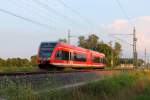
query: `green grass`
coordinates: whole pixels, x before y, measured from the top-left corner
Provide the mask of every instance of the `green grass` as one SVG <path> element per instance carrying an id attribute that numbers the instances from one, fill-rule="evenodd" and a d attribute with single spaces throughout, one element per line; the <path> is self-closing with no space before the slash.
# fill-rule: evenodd
<path id="1" fill-rule="evenodd" d="M 115 76 L 109 77 L 105 77 L 105 79 L 89 83 L 83 86 L 71 88 L 72 89 L 57 90 L 53 90 L 51 86 L 47 86 L 46 88 L 48 91 L 38 93 L 38 91 L 35 92 L 31 84 L 20 85 L 12 82 L 13 81 L 6 80 L 8 84 L 3 86 L 2 84 L 0 87 L 0 97 L 5 98 L 8 100 L 150 100 L 150 77 L 149 79 L 150 72 L 139 72 L 141 71 L 138 72 L 122 73 L 114 75 Z M 42 89 L 39 90 L 42 91 Z"/>
<path id="2" fill-rule="evenodd" d="M 130 73 L 125 73 L 113 76 L 114 77 L 107 77 L 106 79 L 95 82 L 90 83 L 81 87 L 74 87 L 74 88 L 70 90 L 54 91 L 49 91 L 49 94 L 48 92 L 43 94 L 42 96 L 43 98 L 46 97 L 51 99 L 49 100 L 150 100 L 150 85 L 146 85 L 150 83 L 150 81 L 146 78 L 148 74 L 149 75 L 150 75 L 149 73 L 141 72 L 134 72 Z"/>
<path id="3" fill-rule="evenodd" d="M 37 71 L 38 69 L 37 65 L 36 67 L 29 66 L 23 67 L 24 66 L 18 67 L 13 66 L 7 67 L 1 67 L 0 65 L 0 72 L 28 72 Z"/>

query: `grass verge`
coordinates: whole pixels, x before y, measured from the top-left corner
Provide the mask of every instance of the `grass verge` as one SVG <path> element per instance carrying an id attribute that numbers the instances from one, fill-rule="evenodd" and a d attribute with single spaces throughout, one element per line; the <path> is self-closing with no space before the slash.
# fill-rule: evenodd
<path id="1" fill-rule="evenodd" d="M 38 93 L 40 94 L 36 94 L 33 92 L 35 92 L 30 84 L 26 85 L 21 85 L 21 86 L 12 82 L 11 82 L 6 86 L 5 87 L 1 86 L 0 93 L 1 94 L 0 97 L 5 98 L 8 100 L 150 100 L 150 80 L 149 75 L 150 77 L 150 72 L 140 71 L 136 72 L 122 73 L 112 76 L 113 77 L 107 77 L 103 80 L 98 81 L 89 83 L 83 86 L 70 88 L 71 89 L 55 90 L 54 90 L 49 87 L 46 88 L 50 90 L 49 91 Z"/>
<path id="2" fill-rule="evenodd" d="M 8 72 L 6 73 L 13 72 L 31 72 L 39 70 L 38 69 L 38 67 L 27 66 L 23 67 L 24 66 L 17 67 L 13 66 L 9 67 L 1 67 L 0 65 L 0 72 L 5 72 L 3 73 Z"/>

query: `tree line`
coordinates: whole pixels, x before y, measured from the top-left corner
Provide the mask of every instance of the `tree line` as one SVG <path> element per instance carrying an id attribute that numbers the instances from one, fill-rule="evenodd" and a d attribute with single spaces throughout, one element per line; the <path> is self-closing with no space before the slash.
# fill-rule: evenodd
<path id="1" fill-rule="evenodd" d="M 120 63 L 123 64 L 133 64 L 133 59 L 131 58 L 120 58 Z M 138 61 L 138 66 L 142 66 L 144 64 L 144 60 L 140 59 L 138 59 L 137 63 Z"/>
<path id="2" fill-rule="evenodd" d="M 122 52 L 122 47 L 120 43 L 119 42 L 115 42 L 113 45 L 111 41 L 109 43 L 105 43 L 101 40 L 100 39 L 97 35 L 93 34 L 92 34 L 90 35 L 86 38 L 84 36 L 80 36 L 78 39 L 78 46 L 88 49 L 89 49 L 99 52 L 104 53 L 106 57 L 105 60 L 106 65 L 110 67 L 119 66 L 117 65 L 124 64 L 133 64 L 133 59 L 131 58 L 120 58 L 120 56 Z M 138 60 L 138 65 L 141 66 L 144 62 L 143 60 L 139 59 Z M 67 40 L 65 39 L 61 39 L 58 41 L 63 42 L 65 42 L 66 44 Z M 112 63 L 114 64 L 111 64 Z"/>
<path id="3" fill-rule="evenodd" d="M 32 56 L 31 56 L 30 60 L 29 60 L 25 58 L 9 58 L 5 60 L 1 58 L 0 59 L 0 66 L 5 67 L 13 67 L 11 66 L 16 67 L 20 67 L 33 66 L 37 66 L 36 57 L 36 55 Z"/>
<path id="4" fill-rule="evenodd" d="M 78 46 L 89 49 L 94 50 L 98 52 L 104 53 L 106 57 L 105 60 L 105 61 L 107 65 L 108 66 L 112 66 L 112 67 L 115 66 L 119 65 L 119 60 L 122 49 L 120 48 L 122 47 L 120 43 L 116 42 L 115 41 L 114 46 L 111 42 L 111 41 L 107 44 L 102 41 L 102 39 L 101 41 L 99 37 L 93 34 L 91 35 L 90 35 L 86 38 L 83 36 L 81 36 L 79 37 Z M 111 64 L 113 61 L 113 66 Z"/>

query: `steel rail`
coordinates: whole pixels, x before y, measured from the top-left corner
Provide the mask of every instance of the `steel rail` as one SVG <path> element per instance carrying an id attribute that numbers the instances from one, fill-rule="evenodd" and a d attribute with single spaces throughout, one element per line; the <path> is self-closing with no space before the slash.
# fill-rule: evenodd
<path id="1" fill-rule="evenodd" d="M 100 71 L 131 71 L 134 69 L 84 69 L 82 70 L 74 70 L 60 71 L 41 71 L 27 72 L 2 72 L 0 73 L 0 77 L 5 76 L 20 76 L 33 75 L 48 74 L 52 74 L 67 73 L 72 73 L 85 72 L 98 71 L 102 72 Z"/>
<path id="2" fill-rule="evenodd" d="M 89 70 L 73 70 L 69 71 L 42 71 L 28 72 L 2 72 L 0 73 L 0 77 L 5 76 L 20 76 L 33 75 L 47 74 L 53 74 L 66 73 L 71 73 L 84 72 L 89 72 Z"/>

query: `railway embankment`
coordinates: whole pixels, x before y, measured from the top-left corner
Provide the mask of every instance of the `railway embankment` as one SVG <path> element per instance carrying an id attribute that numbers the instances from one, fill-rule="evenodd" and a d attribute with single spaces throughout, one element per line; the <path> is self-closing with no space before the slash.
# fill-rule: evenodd
<path id="1" fill-rule="evenodd" d="M 25 100 L 29 100 L 29 99 L 30 98 L 26 99 L 26 96 L 34 94 L 34 95 L 43 93 L 44 92 L 48 92 L 52 90 L 60 90 L 64 87 L 68 88 L 68 86 L 73 87 L 74 85 L 72 84 L 80 84 L 84 82 L 85 83 L 92 82 L 90 81 L 96 80 L 101 77 L 104 77 L 99 75 L 93 72 L 85 71 L 74 71 L 72 72 L 50 72 L 34 73 L 26 74 L 20 73 L 1 75 L 0 78 L 0 97 L 2 98 L 6 98 L 12 100 L 16 100 L 16 99 L 20 100 L 24 100 L 22 97 L 25 97 Z"/>
<path id="2" fill-rule="evenodd" d="M 30 76 L 34 81 L 33 83 L 29 81 L 25 81 L 23 82 L 19 77 L 18 82 L 14 80 L 5 78 L 5 81 L 0 81 L 0 97 L 5 99 L 8 100 L 56 100 L 100 100 L 98 99 L 105 100 L 149 100 L 150 98 L 150 80 L 149 75 L 150 77 L 150 72 L 148 71 L 132 71 L 120 72 L 116 74 L 107 74 L 108 76 L 103 75 L 98 73 L 94 71 L 94 72 L 76 73 L 66 73 L 56 74 L 45 76 L 48 78 L 42 78 L 42 80 L 41 81 L 40 77 L 46 77 L 44 76 Z M 22 76 L 22 79 L 26 80 L 26 78 Z M 39 82 L 36 80 L 40 79 Z M 28 80 L 30 79 L 28 75 Z"/>
<path id="3" fill-rule="evenodd" d="M 54 100 L 92 100 L 150 100 L 150 80 L 149 75 L 150 77 L 150 72 L 148 71 L 136 71 L 134 72 L 128 72 L 116 74 L 111 77 L 107 77 L 102 80 L 91 82 L 82 86 L 75 87 L 70 90 L 66 91 L 63 90 L 59 91 L 52 91 L 47 94 L 43 94 L 46 95 L 41 98 L 48 97 Z M 50 94 L 52 95 L 47 95 Z M 62 92 L 63 91 L 65 92 Z"/>

